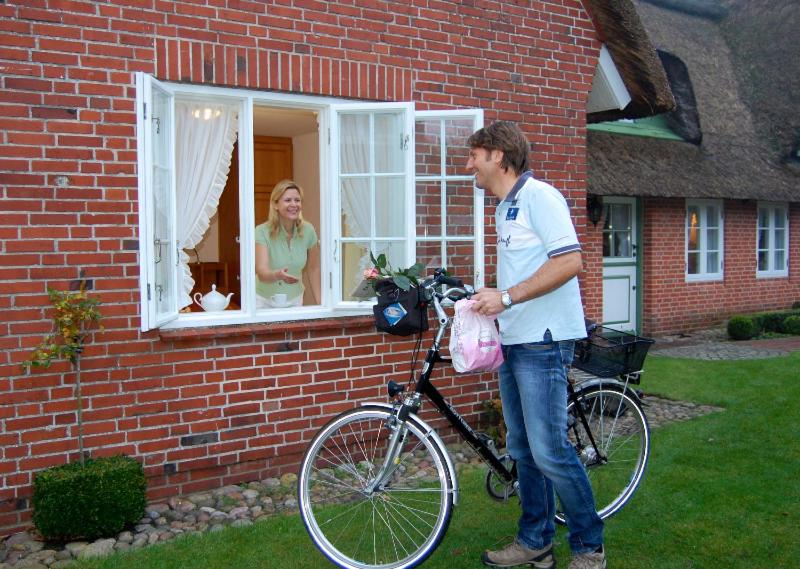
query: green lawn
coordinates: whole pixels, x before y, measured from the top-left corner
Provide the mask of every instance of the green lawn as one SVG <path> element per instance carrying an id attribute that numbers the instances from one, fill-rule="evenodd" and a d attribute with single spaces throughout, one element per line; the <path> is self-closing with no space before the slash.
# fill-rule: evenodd
<path id="1" fill-rule="evenodd" d="M 607 523 L 606 544 L 610 568 L 740 568 L 744 569 L 800 567 L 800 540 L 795 529 L 800 523 L 800 435 L 798 417 L 800 352 L 789 357 L 735 362 L 709 362 L 649 357 L 641 388 L 648 393 L 724 407 L 725 411 L 681 423 L 675 423 L 653 430 L 651 462 L 641 488 L 628 506 Z M 256 568 L 282 569 L 331 567 L 312 545 L 297 516 L 275 518 L 251 527 L 181 539 L 132 553 L 74 565 L 85 569 Z M 461 476 L 461 503 L 455 510 L 446 539 L 423 567 L 445 569 L 481 567 L 480 552 L 514 536 L 518 503 L 498 504 L 485 496 L 481 472 L 476 470 Z M 569 556 L 564 529 L 557 534 L 559 567 L 566 568 Z"/>

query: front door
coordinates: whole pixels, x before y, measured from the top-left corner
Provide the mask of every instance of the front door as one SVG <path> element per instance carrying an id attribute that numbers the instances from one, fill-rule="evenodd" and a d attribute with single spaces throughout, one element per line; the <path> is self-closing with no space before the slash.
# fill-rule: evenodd
<path id="1" fill-rule="evenodd" d="M 638 251 L 636 217 L 636 198 L 604 197 L 605 210 L 603 236 L 603 325 L 623 331 L 636 331 L 638 326 L 637 317 L 637 257 Z"/>

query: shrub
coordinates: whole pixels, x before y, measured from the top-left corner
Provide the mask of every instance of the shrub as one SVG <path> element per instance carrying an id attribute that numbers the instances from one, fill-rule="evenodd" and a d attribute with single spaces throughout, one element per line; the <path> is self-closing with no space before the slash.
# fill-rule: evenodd
<path id="1" fill-rule="evenodd" d="M 34 525 L 45 538 L 62 541 L 80 538 L 91 540 L 102 537 L 109 537 L 118 533 L 127 525 L 138 521 L 142 516 L 146 506 L 146 481 L 142 467 L 135 459 L 119 455 L 95 459 L 87 459 L 85 464 L 73 463 L 47 469 L 37 474 L 34 481 L 32 501 Z"/>
<path id="2" fill-rule="evenodd" d="M 735 340 L 747 340 L 753 338 L 758 332 L 758 327 L 752 318 L 745 316 L 733 316 L 728 323 L 727 330 L 730 337 Z"/>
<path id="3" fill-rule="evenodd" d="M 793 315 L 785 318 L 783 322 L 783 328 L 786 333 L 796 335 L 800 335 L 800 315 Z"/>

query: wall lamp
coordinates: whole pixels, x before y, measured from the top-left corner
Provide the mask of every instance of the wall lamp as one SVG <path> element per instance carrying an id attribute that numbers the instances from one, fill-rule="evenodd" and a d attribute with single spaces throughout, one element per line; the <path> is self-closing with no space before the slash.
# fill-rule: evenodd
<path id="1" fill-rule="evenodd" d="M 603 203 L 601 195 L 587 194 L 587 219 L 592 222 L 595 227 L 600 220 L 603 213 Z"/>

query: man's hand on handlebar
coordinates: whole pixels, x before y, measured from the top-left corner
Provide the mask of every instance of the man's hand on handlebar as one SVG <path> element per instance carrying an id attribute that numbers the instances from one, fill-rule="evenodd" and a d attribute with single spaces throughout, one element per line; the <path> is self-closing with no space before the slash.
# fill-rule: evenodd
<path id="1" fill-rule="evenodd" d="M 504 311 L 505 307 L 502 303 L 500 290 L 492 288 L 482 288 L 477 293 L 472 296 L 473 300 L 477 301 L 473 308 L 479 313 L 488 316 L 495 316 Z"/>

